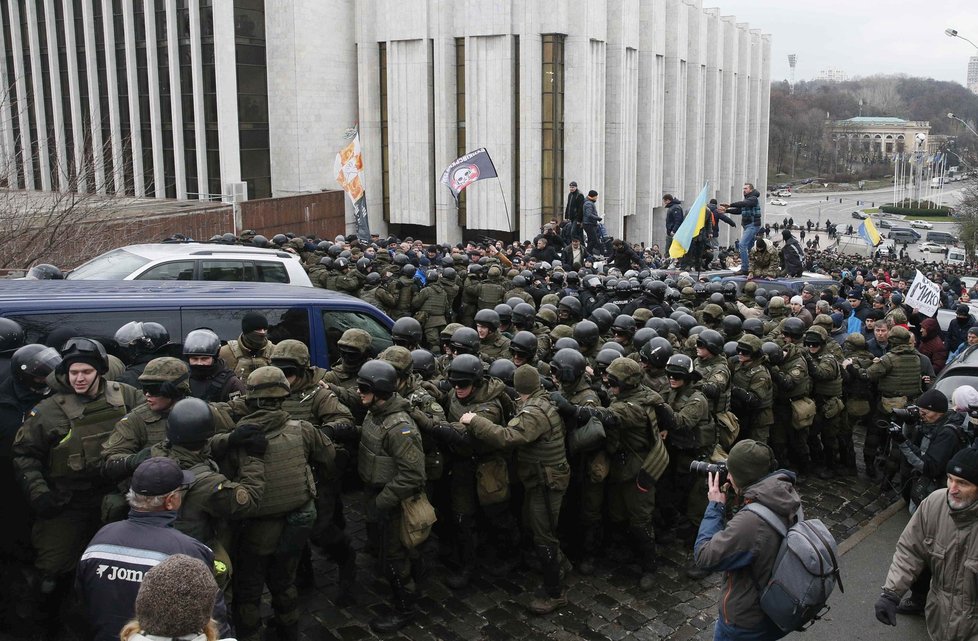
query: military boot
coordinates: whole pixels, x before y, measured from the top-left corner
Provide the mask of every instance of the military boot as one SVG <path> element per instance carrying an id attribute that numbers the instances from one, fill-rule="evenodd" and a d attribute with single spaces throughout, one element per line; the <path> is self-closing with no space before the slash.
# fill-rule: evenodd
<path id="1" fill-rule="evenodd" d="M 476 558 L 476 537 L 473 517 L 465 515 L 456 515 L 456 545 L 458 553 L 458 571 L 447 578 L 446 583 L 451 589 L 462 589 L 469 585 Z"/>
<path id="2" fill-rule="evenodd" d="M 410 602 L 408 593 L 402 578 L 393 566 L 388 566 L 387 571 L 387 576 L 392 592 L 392 601 L 393 609 L 387 614 L 381 614 L 370 620 L 370 629 L 377 633 L 390 633 L 401 629 L 412 621 L 416 613 L 414 607 Z"/>
<path id="3" fill-rule="evenodd" d="M 298 564 L 296 569 L 295 582 L 296 589 L 303 590 L 310 589 L 316 587 L 314 570 L 312 562 L 311 547 L 307 544 L 303 550 Z"/>
<path id="4" fill-rule="evenodd" d="M 560 568 L 561 564 L 558 546 L 542 545 L 535 548 L 540 563 L 543 575 L 543 594 L 532 599 L 528 607 L 531 612 L 538 615 L 546 615 L 567 604 L 567 599 L 561 588 L 560 577 Z"/>
<path id="5" fill-rule="evenodd" d="M 838 438 L 839 444 L 840 467 L 843 475 L 850 476 L 856 476 L 857 472 L 855 446 L 850 432 L 846 434 L 840 434 Z"/>
<path id="6" fill-rule="evenodd" d="M 628 530 L 642 570 L 642 575 L 640 581 L 640 586 L 644 591 L 652 588 L 654 584 L 654 575 L 657 570 L 657 559 L 654 539 L 654 535 L 650 527 L 632 527 Z"/>
<path id="7" fill-rule="evenodd" d="M 835 468 L 837 467 L 838 455 L 834 441 L 826 444 L 823 454 L 823 462 L 816 472 L 820 479 L 827 480 L 835 478 Z"/>
<path id="8" fill-rule="evenodd" d="M 352 546 L 348 538 L 344 539 L 327 548 L 327 552 L 337 564 L 338 568 L 337 594 L 336 605 L 342 607 L 355 604 L 356 576 L 356 551 Z"/>
<path id="9" fill-rule="evenodd" d="M 581 560 L 578 566 L 578 570 L 582 575 L 589 576 L 594 574 L 596 557 L 599 549 L 600 529 L 600 524 L 593 524 L 586 527 L 583 533 L 582 543 L 583 553 Z"/>

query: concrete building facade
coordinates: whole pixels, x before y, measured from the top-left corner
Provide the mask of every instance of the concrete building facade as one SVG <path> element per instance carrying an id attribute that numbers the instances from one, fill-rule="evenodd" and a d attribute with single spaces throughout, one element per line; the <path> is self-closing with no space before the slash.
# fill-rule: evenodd
<path id="1" fill-rule="evenodd" d="M 769 117 L 770 37 L 696 0 L 556 0 L 552 2 L 397 0 L 14 0 L 0 4 L 0 83 L 8 90 L 0 104 L 0 182 L 13 187 L 121 193 L 144 197 L 224 199 L 288 196 L 336 187 L 332 161 L 348 128 L 359 125 L 371 229 L 451 243 L 482 233 L 500 237 L 531 238 L 545 221 L 562 214 L 568 181 L 599 192 L 598 206 L 609 232 L 635 242 L 663 242 L 665 226 L 660 196 L 670 192 L 690 205 L 706 181 L 720 202 L 739 198 L 744 180 L 765 190 Z M 482 146 L 488 150 L 500 178 L 470 185 L 457 206 L 439 176 L 452 159 Z"/>
<path id="2" fill-rule="evenodd" d="M 967 88 L 974 93 L 978 94 L 978 56 L 971 56 L 969 59 L 967 73 Z"/>

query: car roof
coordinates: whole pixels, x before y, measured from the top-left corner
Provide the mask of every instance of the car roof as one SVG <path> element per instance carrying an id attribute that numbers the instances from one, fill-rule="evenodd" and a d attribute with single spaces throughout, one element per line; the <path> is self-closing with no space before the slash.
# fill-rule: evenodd
<path id="1" fill-rule="evenodd" d="M 60 311 L 67 307 L 86 308 L 105 307 L 107 301 L 122 301 L 139 308 L 167 307 L 178 301 L 183 305 L 191 306 L 232 304 L 257 307 L 263 304 L 301 303 L 331 301 L 339 303 L 345 308 L 370 308 L 369 303 L 343 293 L 317 288 L 270 283 L 215 281 L 149 281 L 48 280 L 38 281 L 16 280 L 0 280 L 0 311 L 23 310 L 45 311 L 54 307 L 51 301 L 57 301 Z"/>
<path id="2" fill-rule="evenodd" d="M 283 250 L 237 245 L 227 245 L 215 243 L 209 243 L 187 242 L 188 243 L 154 243 L 130 245 L 117 248 L 153 260 L 164 258 L 180 256 L 272 256 L 298 259 L 297 255 Z"/>

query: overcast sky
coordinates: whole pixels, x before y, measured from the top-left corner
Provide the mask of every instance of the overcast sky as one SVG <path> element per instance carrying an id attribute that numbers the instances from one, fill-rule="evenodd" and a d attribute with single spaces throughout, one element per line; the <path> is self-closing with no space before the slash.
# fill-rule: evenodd
<path id="1" fill-rule="evenodd" d="M 791 76 L 786 56 L 797 53 L 796 80 L 811 80 L 822 69 L 840 69 L 850 77 L 897 73 L 966 83 L 968 57 L 978 54 L 975 47 L 963 40 L 946 36 L 943 31 L 949 27 L 978 44 L 978 2 L 969 0 L 704 0 L 703 7 L 718 6 L 722 15 L 732 15 L 772 36 L 771 78 L 774 82 L 787 79 Z"/>

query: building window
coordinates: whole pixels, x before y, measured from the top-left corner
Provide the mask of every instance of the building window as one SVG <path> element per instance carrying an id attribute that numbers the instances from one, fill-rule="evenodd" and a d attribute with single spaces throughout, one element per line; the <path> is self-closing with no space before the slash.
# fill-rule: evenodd
<path id="1" fill-rule="evenodd" d="M 542 161 L 541 165 L 542 183 L 542 221 L 561 214 L 563 200 L 564 112 L 564 34 L 543 34 L 542 39 L 542 69 L 543 73 L 542 90 Z"/>
<path id="2" fill-rule="evenodd" d="M 457 142 L 456 157 L 462 157 L 466 152 L 466 116 L 465 93 L 465 37 L 456 37 L 455 42 L 456 104 L 456 128 Z M 459 196 L 457 209 L 458 215 L 458 225 L 464 227 L 466 224 L 466 195 L 464 190 Z"/>
<path id="3" fill-rule="evenodd" d="M 383 213 L 384 221 L 390 223 L 390 195 L 389 172 L 389 149 L 388 116 L 387 67 L 387 51 L 386 42 L 379 42 L 380 106 L 380 121 L 382 156 Z"/>

